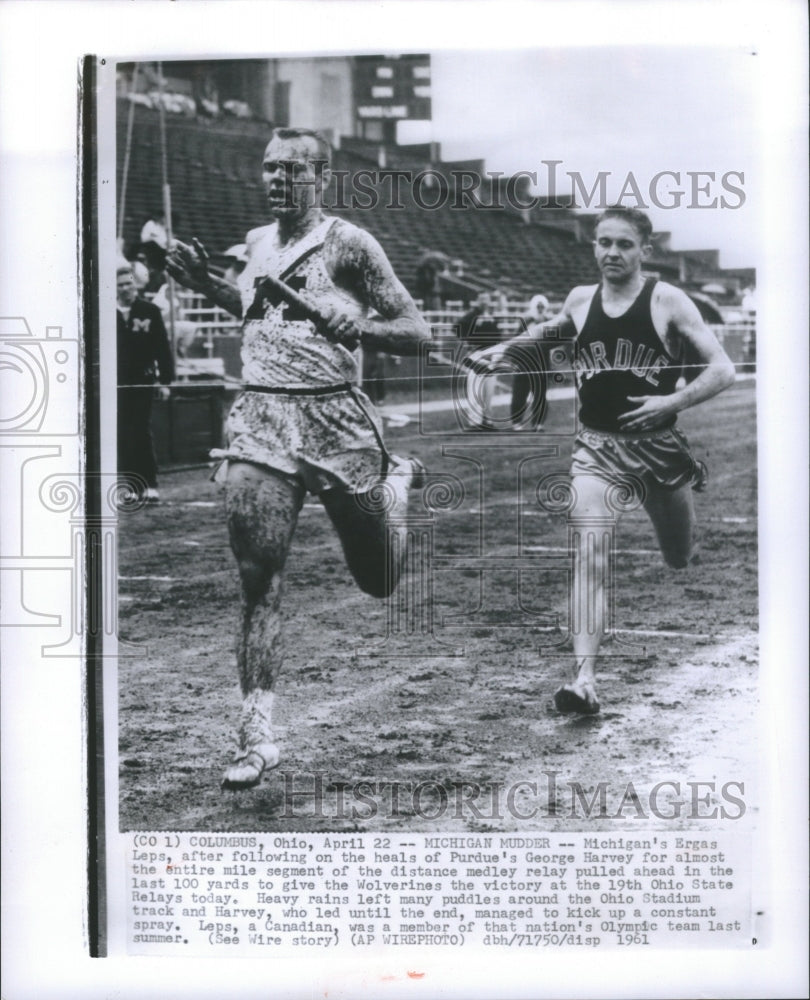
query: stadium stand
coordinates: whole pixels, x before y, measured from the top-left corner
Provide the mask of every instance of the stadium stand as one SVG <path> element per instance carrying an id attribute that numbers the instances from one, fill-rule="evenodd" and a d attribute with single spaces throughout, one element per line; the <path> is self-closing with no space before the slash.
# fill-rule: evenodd
<path id="1" fill-rule="evenodd" d="M 427 252 L 439 254 L 450 263 L 442 278 L 444 307 L 424 314 L 436 334 L 450 335 L 471 300 L 481 291 L 498 291 L 507 330 L 538 289 L 558 303 L 574 285 L 598 281 L 590 239 L 592 216 L 562 207 L 521 212 L 507 205 L 502 190 L 488 186 L 483 161 L 437 162 L 435 147 L 384 147 L 363 139 L 342 137 L 335 151 L 333 171 L 342 177 L 342 189 L 334 181 L 325 199 L 327 211 L 364 227 L 380 241 L 400 278 L 419 302 L 417 268 Z M 215 264 L 226 266 L 224 251 L 243 240 L 246 232 L 269 221 L 259 168 L 272 123 L 229 117 L 208 118 L 175 113 L 166 119 L 167 165 L 176 237 L 187 241 L 196 235 L 206 246 Z M 239 322 L 191 293 L 181 292 L 182 319 L 196 323 L 196 336 L 178 356 L 178 379 L 187 388 L 175 393 L 171 403 L 156 406 L 155 435 L 160 466 L 204 461 L 209 448 L 220 443 L 222 415 L 241 376 Z M 709 281 L 725 283 L 724 307 L 737 306 L 745 286 L 754 287 L 753 270 L 720 271 L 716 251 L 671 251 L 666 233 L 660 235 L 647 270 L 697 293 L 695 298 L 709 323 L 727 322 L 715 328 L 733 359 L 747 371 L 755 365 L 754 315 L 728 312 L 722 317 L 701 290 Z M 123 245 L 130 260 L 137 250 L 142 225 L 162 200 L 160 119 L 155 109 L 135 103 L 126 190 L 122 191 L 130 100 L 118 99 L 118 198 L 124 196 Z M 483 176 L 476 195 L 487 208 L 454 208 L 452 194 L 442 208 L 426 208 L 439 193 L 427 183 L 419 189 L 424 202 L 418 205 L 411 183 L 401 183 L 397 190 L 401 207 L 390 208 L 390 181 L 369 189 L 378 196 L 351 188 L 359 170 L 408 169 L 415 176 L 430 166 L 445 177 L 460 169 Z M 414 359 L 386 360 L 386 380 L 392 390 L 412 388 L 416 369 Z"/>
<path id="2" fill-rule="evenodd" d="M 469 299 L 480 289 L 500 288 L 513 298 L 525 299 L 542 287 L 545 293 L 562 297 L 573 284 L 595 279 L 591 247 L 559 224 L 527 223 L 511 208 L 465 209 L 452 208 L 452 195 L 445 206 L 434 210 L 418 206 L 410 184 L 399 185 L 401 209 L 386 207 L 390 186 L 381 185 L 376 205 L 371 197 L 357 191 L 353 207 L 349 176 L 379 166 L 375 146 L 345 139 L 335 154 L 334 171 L 349 171 L 343 182 L 343 198 L 335 183 L 326 199 L 330 212 L 362 225 L 380 240 L 398 274 L 413 293 L 415 289 L 417 261 L 426 248 L 442 252 L 462 265 L 465 277 L 454 297 Z M 267 123 L 222 119 L 212 122 L 175 116 L 167 129 L 167 159 L 173 211 L 180 221 L 177 237 L 198 236 L 213 254 L 222 251 L 268 217 L 258 168 L 270 127 Z M 161 196 L 159 115 L 149 109 L 136 106 L 127 187 L 123 236 L 126 249 L 136 246 L 140 227 Z M 388 168 L 424 170 L 425 160 L 401 148 L 387 158 Z M 119 114 L 118 149 L 125 148 L 127 107 Z M 485 184 L 476 193 L 484 205 L 498 198 Z M 435 164 L 444 175 L 458 164 Z M 434 196 L 425 188 L 422 192 L 425 204 Z M 119 156 L 119 192 L 123 158 Z"/>

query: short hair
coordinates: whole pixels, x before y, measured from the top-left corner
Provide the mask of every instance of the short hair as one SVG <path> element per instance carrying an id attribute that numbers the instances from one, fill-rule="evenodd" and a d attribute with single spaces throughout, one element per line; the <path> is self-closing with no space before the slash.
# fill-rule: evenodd
<path id="1" fill-rule="evenodd" d="M 116 279 L 123 274 L 128 274 L 134 278 L 134 269 L 131 264 L 122 264 L 117 267 L 116 274 Z"/>
<path id="2" fill-rule="evenodd" d="M 276 139 L 286 140 L 300 138 L 311 138 L 317 143 L 320 159 L 324 160 L 327 166 L 331 164 L 332 152 L 331 142 L 319 131 L 305 128 L 291 127 L 279 127 L 274 129 L 271 134 L 271 139 Z"/>
<path id="3" fill-rule="evenodd" d="M 637 208 L 620 205 L 616 205 L 606 208 L 596 219 L 594 225 L 594 235 L 600 223 L 610 218 L 615 218 L 623 220 L 633 227 L 639 235 L 642 245 L 649 243 L 652 237 L 653 227 L 651 220 L 646 214 Z"/>

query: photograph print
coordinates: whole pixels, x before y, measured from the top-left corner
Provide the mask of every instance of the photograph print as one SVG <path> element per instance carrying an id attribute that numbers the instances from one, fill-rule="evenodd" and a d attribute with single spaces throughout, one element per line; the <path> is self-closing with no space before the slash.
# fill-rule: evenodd
<path id="1" fill-rule="evenodd" d="M 100 68 L 114 112 L 115 212 L 101 223 L 100 240 L 115 247 L 116 371 L 103 371 L 103 390 L 116 398 L 118 480 L 118 638 L 116 751 L 120 830 L 327 831 L 715 830 L 749 827 L 756 813 L 758 646 L 757 433 L 757 217 L 751 211 L 755 132 L 736 127 L 755 116 L 756 60 L 742 48 L 691 48 L 609 46 L 566 48 L 122 61 Z"/>

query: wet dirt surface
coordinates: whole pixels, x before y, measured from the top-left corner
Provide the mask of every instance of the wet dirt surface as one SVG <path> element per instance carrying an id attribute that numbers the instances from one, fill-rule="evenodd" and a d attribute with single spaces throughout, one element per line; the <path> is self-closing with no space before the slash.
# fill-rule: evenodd
<path id="1" fill-rule="evenodd" d="M 625 514 L 616 531 L 614 634 L 604 647 L 597 682 L 602 711 L 595 717 L 562 716 L 553 708 L 553 693 L 572 668 L 564 631 L 567 620 L 566 518 L 543 511 L 534 494 L 539 477 L 568 471 L 571 438 L 559 437 L 553 409 L 545 433 L 496 436 L 421 434 L 416 423 L 388 431 L 389 446 L 398 454 L 417 454 L 433 475 L 450 474 L 443 487 L 437 480 L 415 534 L 430 538 L 433 572 L 428 580 L 415 558 L 391 603 L 360 593 L 347 571 L 334 531 L 316 498 L 307 497 L 289 558 L 285 600 L 288 656 L 278 683 L 275 716 L 282 763 L 251 792 L 220 792 L 220 776 L 234 749 L 239 703 L 234 651 L 239 600 L 238 579 L 228 544 L 221 489 L 203 468 L 161 474 L 161 504 L 119 518 L 119 636 L 128 655 L 119 660 L 120 829 L 185 830 L 610 830 L 643 825 L 712 827 L 714 808 L 732 818 L 755 813 L 757 662 L 757 546 L 754 384 L 744 382 L 679 419 L 698 457 L 708 459 L 711 475 L 708 492 L 696 496 L 702 561 L 684 571 L 669 570 L 660 558 L 648 519 L 640 510 Z M 686 782 L 710 782 L 694 791 Z"/>

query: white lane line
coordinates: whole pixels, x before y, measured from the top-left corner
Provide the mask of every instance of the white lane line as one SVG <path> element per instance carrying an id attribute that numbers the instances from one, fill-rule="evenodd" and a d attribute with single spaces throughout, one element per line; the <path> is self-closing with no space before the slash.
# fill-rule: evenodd
<path id="1" fill-rule="evenodd" d="M 691 632 L 671 630 L 641 629 L 631 629 L 617 627 L 611 630 L 613 633 L 625 635 L 635 635 L 647 637 L 676 637 L 702 639 L 719 639 L 716 634 L 695 633 Z M 564 631 L 556 626 L 531 626 L 533 631 L 548 632 L 561 632 Z M 498 626 L 490 626 L 494 628 Z"/>
<path id="2" fill-rule="evenodd" d="M 646 629 L 632 629 L 615 627 L 608 634 L 634 635 L 655 638 L 687 638 L 723 641 L 722 637 L 715 634 L 686 632 L 688 631 Z M 564 629 L 555 625 L 541 626 L 527 623 L 527 627 L 534 633 L 538 632 L 555 633 L 563 634 Z M 474 623 L 476 628 L 491 628 L 494 632 L 498 627 L 497 623 L 489 623 L 483 621 Z M 443 628 L 449 631 L 462 627 L 469 628 L 468 624 L 463 626 L 444 623 Z"/>
<path id="3" fill-rule="evenodd" d="M 118 582 L 148 581 L 153 582 L 177 582 L 179 578 L 168 576 L 154 576 L 148 575 L 122 576 L 118 575 Z"/>
<path id="4" fill-rule="evenodd" d="M 571 549 L 567 546 L 549 546 L 536 545 L 532 546 L 522 546 L 522 552 L 549 552 L 568 553 Z M 617 548 L 613 550 L 616 554 L 645 555 L 660 556 L 660 551 L 657 549 L 652 550 L 644 549 L 633 549 Z"/>
<path id="5" fill-rule="evenodd" d="M 666 630 L 654 630 L 632 629 L 615 628 L 613 631 L 619 634 L 625 634 L 652 637 L 679 637 L 701 639 L 719 639 L 716 634 L 695 633 L 682 631 Z"/>

